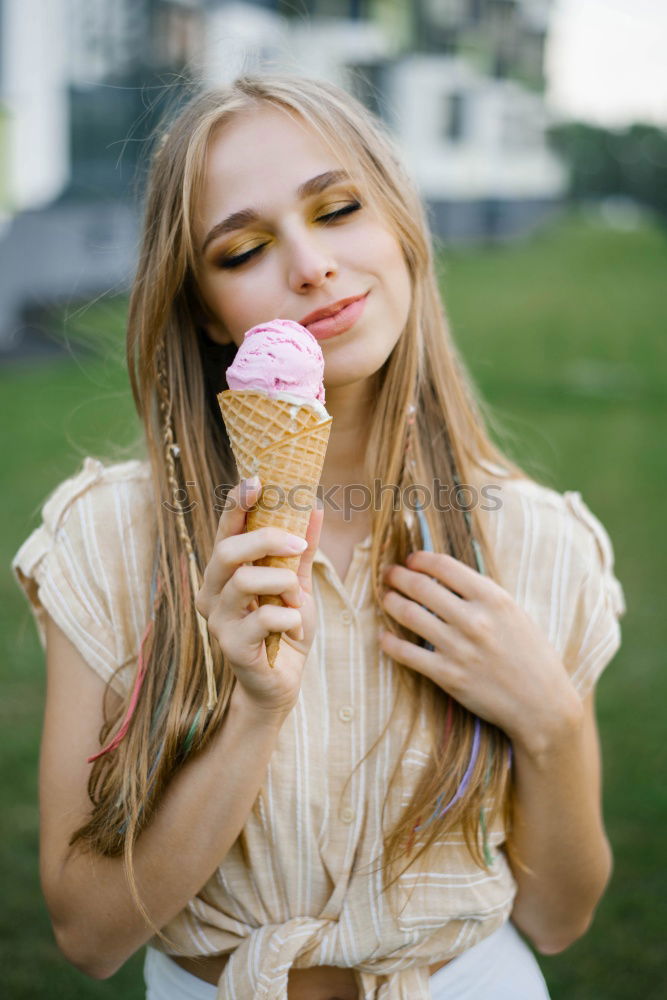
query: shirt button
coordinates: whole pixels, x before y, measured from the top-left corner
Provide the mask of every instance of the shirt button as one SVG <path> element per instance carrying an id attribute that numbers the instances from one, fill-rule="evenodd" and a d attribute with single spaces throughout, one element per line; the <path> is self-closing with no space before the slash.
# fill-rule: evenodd
<path id="1" fill-rule="evenodd" d="M 354 708 L 351 706 L 344 706 L 339 709 L 338 715 L 341 721 L 348 722 L 352 720 L 354 716 Z"/>
<path id="2" fill-rule="evenodd" d="M 342 821 L 347 824 L 351 823 L 354 817 L 353 810 L 349 807 L 345 807 L 341 812 L 340 817 Z"/>
<path id="3" fill-rule="evenodd" d="M 353 620 L 352 615 L 348 610 L 342 610 L 340 617 L 343 624 L 347 625 L 351 624 L 352 620 Z"/>

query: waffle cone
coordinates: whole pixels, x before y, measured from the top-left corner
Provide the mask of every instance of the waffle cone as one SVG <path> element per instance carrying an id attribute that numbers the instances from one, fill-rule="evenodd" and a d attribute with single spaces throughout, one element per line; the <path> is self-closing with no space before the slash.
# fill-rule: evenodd
<path id="1" fill-rule="evenodd" d="M 217 396 L 241 480 L 258 474 L 262 484 L 262 493 L 258 501 L 247 514 L 247 531 L 266 526 L 277 526 L 301 538 L 305 538 L 320 478 L 328 441 L 332 417 L 323 420 L 321 414 L 307 404 L 300 405 L 252 390 L 225 390 Z M 288 568 L 297 572 L 302 555 L 290 556 L 269 556 L 257 561 L 255 565 Z M 270 666 L 274 666 L 282 633 L 270 633 L 266 640 L 267 655 Z M 279 595 L 258 595 L 259 604 L 284 605 Z"/>

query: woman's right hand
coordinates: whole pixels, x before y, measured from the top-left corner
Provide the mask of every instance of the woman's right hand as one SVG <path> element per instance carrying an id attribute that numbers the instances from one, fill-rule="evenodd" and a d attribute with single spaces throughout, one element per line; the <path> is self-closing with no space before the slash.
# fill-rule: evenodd
<path id="1" fill-rule="evenodd" d="M 209 631 L 219 644 L 237 679 L 236 693 L 241 692 L 253 707 L 270 716 L 282 717 L 288 714 L 298 699 L 303 668 L 314 637 L 316 622 L 316 612 L 312 589 L 312 563 L 319 541 L 324 513 L 317 505 L 312 511 L 305 543 L 281 528 L 267 527 L 245 532 L 246 513 L 254 505 L 261 491 L 261 485 L 252 489 L 245 480 L 232 489 L 220 519 L 211 557 L 205 569 L 203 583 L 195 602 L 198 612 L 207 620 Z M 291 540 L 306 544 L 297 573 L 288 569 L 250 565 L 265 556 L 291 555 L 300 550 L 288 547 Z M 283 632 L 274 668 L 269 667 L 264 639 L 271 633 Z M 268 604 L 259 606 L 256 595 L 279 594 L 289 607 Z"/>

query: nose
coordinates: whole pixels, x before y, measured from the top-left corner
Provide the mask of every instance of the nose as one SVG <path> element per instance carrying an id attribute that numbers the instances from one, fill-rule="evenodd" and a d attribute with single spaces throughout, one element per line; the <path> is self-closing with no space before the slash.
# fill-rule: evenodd
<path id="1" fill-rule="evenodd" d="M 315 287 L 319 287 L 328 279 L 335 277 L 338 267 L 334 256 L 323 240 L 313 233 L 306 231 L 293 236 L 289 243 L 287 251 L 288 257 L 288 283 L 291 290 L 300 293 L 307 291 Z"/>

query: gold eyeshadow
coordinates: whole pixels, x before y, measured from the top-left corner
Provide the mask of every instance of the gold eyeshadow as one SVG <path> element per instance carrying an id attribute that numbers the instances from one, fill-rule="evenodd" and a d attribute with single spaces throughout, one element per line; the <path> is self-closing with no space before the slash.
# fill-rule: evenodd
<path id="1" fill-rule="evenodd" d="M 323 217 L 330 216 L 336 216 L 339 212 L 343 218 L 348 214 L 352 214 L 362 207 L 360 199 L 350 192 L 333 201 L 325 201 L 314 209 L 312 215 L 312 223 L 320 221 L 329 222 Z M 251 242 L 247 240 L 242 243 L 233 245 L 215 254 L 215 262 L 217 266 L 224 266 L 230 261 L 263 248 L 270 243 L 273 237 L 269 233 L 256 236 L 259 242 Z M 335 222 L 335 218 L 329 221 Z"/>

